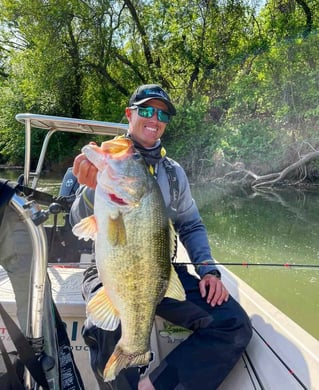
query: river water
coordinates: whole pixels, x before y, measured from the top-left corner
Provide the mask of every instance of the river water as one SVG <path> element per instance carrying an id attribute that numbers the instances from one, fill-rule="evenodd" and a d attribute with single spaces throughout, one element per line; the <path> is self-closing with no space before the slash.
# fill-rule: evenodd
<path id="1" fill-rule="evenodd" d="M 319 340 L 319 190 L 305 191 L 291 189 L 253 193 L 228 186 L 224 187 L 209 184 L 192 186 L 192 192 L 198 206 L 207 229 L 214 257 L 241 278 L 272 303 L 315 337 Z M 59 188 L 56 178 L 47 177 L 39 183 L 41 189 L 47 192 L 57 194 Z M 18 175 L 18 171 L 0 171 L 0 176 L 14 180 Z M 227 263 L 236 263 L 236 265 L 227 265 Z M 284 266 L 291 263 L 292 267 Z"/>
<path id="2" fill-rule="evenodd" d="M 298 191 L 293 189 L 267 192 L 249 193 L 241 190 L 210 185 L 197 186 L 192 189 L 193 195 L 196 200 L 205 224 L 207 228 L 214 257 L 221 263 L 238 263 L 227 267 L 241 278 L 277 307 L 319 340 L 319 189 L 315 191 Z M 266 266 L 253 264 L 268 264 Z M 287 267 L 287 263 L 293 266 Z M 302 265 L 298 267 L 293 265 Z"/>

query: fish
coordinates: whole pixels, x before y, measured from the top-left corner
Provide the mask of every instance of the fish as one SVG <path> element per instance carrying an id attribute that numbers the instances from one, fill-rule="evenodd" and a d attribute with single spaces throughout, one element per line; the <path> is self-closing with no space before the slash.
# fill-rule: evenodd
<path id="1" fill-rule="evenodd" d="M 83 147 L 82 151 L 86 156 L 98 169 L 94 201 L 94 211 L 93 215 L 83 219 L 73 227 L 73 233 L 80 239 L 92 239 L 95 243 L 95 255 L 98 274 L 103 286 L 87 304 L 87 318 L 98 327 L 107 330 L 114 330 L 121 325 L 121 336 L 105 366 L 103 376 L 105 383 L 114 380 L 121 370 L 130 367 L 148 367 L 152 358 L 150 341 L 152 327 L 155 316 L 156 307 L 165 296 L 182 301 L 186 299 L 184 289 L 171 262 L 173 251 L 174 234 L 172 224 L 168 217 L 161 191 L 140 153 L 135 150 L 132 141 L 126 137 L 103 142 L 100 146 L 90 144 Z"/>

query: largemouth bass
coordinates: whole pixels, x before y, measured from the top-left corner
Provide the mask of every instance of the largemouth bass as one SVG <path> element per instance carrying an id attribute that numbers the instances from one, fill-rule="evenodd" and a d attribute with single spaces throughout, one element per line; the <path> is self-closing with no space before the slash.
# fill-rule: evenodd
<path id="1" fill-rule="evenodd" d="M 150 173 L 141 155 L 135 151 L 132 141 L 124 138 L 103 142 L 101 146 L 87 145 L 82 150 L 89 160 L 98 168 L 97 183 L 94 202 L 94 215 L 84 219 L 73 228 L 74 234 L 81 238 L 94 240 L 97 270 L 103 287 L 87 305 L 87 316 L 96 326 L 108 330 L 115 330 L 121 322 L 121 336 L 103 371 L 104 381 L 112 381 L 122 369 L 132 366 L 147 366 L 151 360 L 150 335 L 157 305 L 165 296 L 181 300 L 185 300 L 185 292 L 171 263 L 173 237 L 161 192 L 157 183 Z"/>

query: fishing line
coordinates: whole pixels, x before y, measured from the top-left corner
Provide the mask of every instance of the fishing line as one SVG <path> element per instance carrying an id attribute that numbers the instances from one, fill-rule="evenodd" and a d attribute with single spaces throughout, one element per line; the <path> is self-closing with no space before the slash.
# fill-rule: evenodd
<path id="1" fill-rule="evenodd" d="M 206 261 L 202 263 L 179 262 L 174 262 L 174 266 L 183 266 L 187 265 L 202 266 L 207 266 L 212 265 L 216 266 L 220 265 L 227 266 L 240 266 L 245 267 L 247 268 L 252 266 L 255 267 L 259 267 L 257 266 L 264 267 L 274 267 L 295 268 L 306 268 L 319 269 L 319 263 L 318 265 L 314 264 L 305 264 L 283 263 L 265 263 L 235 262 L 213 262 L 215 261 L 209 262 Z"/>

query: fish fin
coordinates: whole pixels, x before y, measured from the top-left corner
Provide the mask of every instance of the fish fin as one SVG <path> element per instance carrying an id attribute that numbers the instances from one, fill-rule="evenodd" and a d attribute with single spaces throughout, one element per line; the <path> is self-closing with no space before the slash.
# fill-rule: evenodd
<path id="1" fill-rule="evenodd" d="M 110 217 L 109 220 L 108 234 L 108 238 L 111 244 L 114 246 L 118 245 L 123 246 L 126 244 L 126 231 L 124 223 L 123 216 L 120 212 L 118 216 L 114 218 Z"/>
<path id="2" fill-rule="evenodd" d="M 89 216 L 83 219 L 72 228 L 72 231 L 74 235 L 78 236 L 79 240 L 83 238 L 86 242 L 90 239 L 94 240 L 95 239 L 95 235 L 97 231 L 97 226 L 96 219 L 94 215 Z"/>
<path id="3" fill-rule="evenodd" d="M 186 298 L 185 292 L 181 282 L 172 264 L 171 266 L 171 270 L 169 282 L 165 296 L 166 297 L 172 298 L 180 301 L 184 301 Z"/>
<path id="4" fill-rule="evenodd" d="M 130 367 L 141 367 L 148 366 L 151 360 L 152 356 L 151 350 L 144 353 L 126 353 L 118 344 L 107 362 L 103 373 L 104 381 L 107 382 L 114 380 L 115 378 L 122 369 Z"/>
<path id="5" fill-rule="evenodd" d="M 118 326 L 120 322 L 119 315 L 118 311 L 113 305 L 104 289 L 105 288 L 101 288 L 92 299 L 88 302 L 87 307 L 87 315 L 89 319 L 93 322 L 93 324 L 100 328 L 107 330 L 115 330 Z"/>

